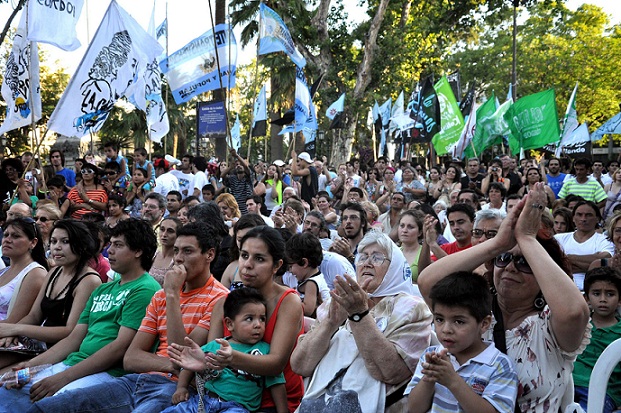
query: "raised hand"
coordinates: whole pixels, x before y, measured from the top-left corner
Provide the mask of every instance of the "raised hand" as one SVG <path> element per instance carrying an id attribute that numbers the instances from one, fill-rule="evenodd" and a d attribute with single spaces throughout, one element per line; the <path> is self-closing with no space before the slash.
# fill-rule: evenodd
<path id="1" fill-rule="evenodd" d="M 523 237 L 536 237 L 541 225 L 541 217 L 547 204 L 547 197 L 544 188 L 544 183 L 538 181 L 528 193 L 522 202 L 517 205 L 522 208 L 515 224 L 515 236 L 517 240 L 521 239 Z"/>
<path id="2" fill-rule="evenodd" d="M 185 346 L 180 345 L 175 343 L 171 343 L 168 348 L 168 354 L 171 361 L 175 364 L 185 369 L 196 372 L 200 372 L 206 369 L 205 355 L 200 346 L 189 337 L 185 337 L 184 340 L 186 344 Z"/>

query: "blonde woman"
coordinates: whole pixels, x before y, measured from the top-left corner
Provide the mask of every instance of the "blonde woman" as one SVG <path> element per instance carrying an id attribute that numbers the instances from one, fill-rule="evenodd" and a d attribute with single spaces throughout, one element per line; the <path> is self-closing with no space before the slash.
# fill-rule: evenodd
<path id="1" fill-rule="evenodd" d="M 241 217 L 241 213 L 237 202 L 233 195 L 227 193 L 223 193 L 216 198 L 216 202 L 221 211 L 224 221 L 230 229 L 234 223 Z"/>

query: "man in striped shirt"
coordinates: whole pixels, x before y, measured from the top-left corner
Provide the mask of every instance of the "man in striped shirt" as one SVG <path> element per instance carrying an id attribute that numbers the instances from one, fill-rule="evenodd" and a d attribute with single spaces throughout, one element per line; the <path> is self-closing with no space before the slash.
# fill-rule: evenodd
<path id="1" fill-rule="evenodd" d="M 171 405 L 172 396 L 176 392 L 179 369 L 168 357 L 167 350 L 170 343 L 184 344 L 184 337 L 188 336 L 201 345 L 206 343 L 210 326 L 212 310 L 218 301 L 226 297 L 229 291 L 210 274 L 210 263 L 214 260 L 221 238 L 212 228 L 201 222 L 194 222 L 179 228 L 175 245 L 174 265 L 166 274 L 164 288 L 156 293 L 148 306 L 142 324 L 124 356 L 124 370 L 135 372 L 102 384 L 66 392 L 54 397 L 43 399 L 32 407 L 32 412 L 47 411 L 79 412 L 88 411 L 113 411 L 158 412 Z"/>
<path id="2" fill-rule="evenodd" d="M 599 208 L 603 208 L 607 198 L 606 194 L 599 183 L 594 179 L 589 178 L 589 174 L 591 166 L 591 161 L 586 158 L 579 158 L 574 163 L 575 177 L 565 181 L 558 195 L 559 198 L 565 198 L 571 194 L 577 195 L 588 201 L 595 202 Z"/>

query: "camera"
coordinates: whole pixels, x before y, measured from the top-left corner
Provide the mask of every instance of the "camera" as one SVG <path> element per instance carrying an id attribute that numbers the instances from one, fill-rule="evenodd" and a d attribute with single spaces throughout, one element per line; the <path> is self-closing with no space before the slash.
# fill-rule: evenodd
<path id="1" fill-rule="evenodd" d="M 498 167 L 492 167 L 492 171 L 495 172 L 499 171 L 498 170 Z"/>

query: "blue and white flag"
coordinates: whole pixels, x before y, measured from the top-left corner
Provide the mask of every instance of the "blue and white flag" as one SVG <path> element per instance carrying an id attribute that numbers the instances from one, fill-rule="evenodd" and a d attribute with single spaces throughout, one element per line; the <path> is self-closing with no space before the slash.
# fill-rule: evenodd
<path id="1" fill-rule="evenodd" d="M 266 136 L 267 118 L 267 112 L 266 107 L 267 103 L 266 94 L 266 87 L 264 84 L 260 91 L 255 100 L 254 105 L 253 115 L 252 136 Z"/>
<path id="2" fill-rule="evenodd" d="M 566 140 L 572 135 L 573 131 L 579 127 L 576 108 L 576 98 L 578 85 L 577 81 L 576 84 L 572 92 L 566 111 L 563 123 L 563 127 L 560 138 L 560 141 Z"/>
<path id="3" fill-rule="evenodd" d="M 391 115 L 391 111 L 392 101 L 390 97 L 389 97 L 387 101 L 379 107 L 379 113 L 381 117 L 383 126 L 386 127 L 389 123 Z"/>
<path id="4" fill-rule="evenodd" d="M 218 24 L 214 30 L 210 30 L 193 40 L 161 62 L 159 66 L 168 79 L 171 90 L 176 103 L 181 104 L 202 93 L 222 87 L 233 88 L 235 84 L 237 53 L 237 45 L 234 35 L 228 24 Z M 218 60 L 220 64 L 220 76 L 218 76 Z"/>
<path id="5" fill-rule="evenodd" d="M 288 29 L 283 21 L 275 11 L 261 3 L 260 6 L 260 22 L 259 45 L 258 55 L 262 55 L 280 51 L 284 51 L 297 66 L 301 68 L 306 65 L 306 60 L 297 49 L 294 44 L 293 40 Z"/>
<path id="6" fill-rule="evenodd" d="M 239 115 L 236 115 L 236 120 L 231 130 L 232 147 L 237 151 L 239 151 L 241 146 L 241 127 L 239 117 Z"/>
<path id="7" fill-rule="evenodd" d="M 163 37 L 166 38 L 168 35 L 168 25 L 167 18 L 165 18 L 163 22 L 155 29 L 155 38 L 159 40 L 159 39 Z"/>
<path id="8" fill-rule="evenodd" d="M 295 99 L 294 109 L 295 117 L 295 123 L 303 126 L 311 115 L 311 108 L 312 102 L 310 93 L 302 67 L 297 67 L 296 70 Z"/>
<path id="9" fill-rule="evenodd" d="M 152 141 L 160 143 L 162 138 L 169 132 L 169 121 L 165 104 L 162 98 L 161 86 L 162 82 L 162 76 L 157 56 L 152 62 L 148 63 L 143 74 L 138 78 L 136 90 L 134 96 L 130 97 L 130 101 L 139 109 L 145 112 L 147 125 L 149 131 L 148 135 Z M 149 27 L 149 33 L 156 39 L 156 32 L 154 26 L 154 12 L 153 10 Z"/>
<path id="10" fill-rule="evenodd" d="M 97 31 L 84 56 L 48 122 L 48 129 L 69 137 L 81 137 L 91 132 L 96 132 L 100 130 L 117 100 L 121 97 L 130 97 L 136 94 L 139 79 L 143 76 L 147 68 L 162 51 L 161 46 L 124 10 L 117 4 L 116 0 L 112 0 Z"/>
<path id="11" fill-rule="evenodd" d="M 51 44 L 67 51 L 73 51 L 80 47 L 81 44 L 77 37 L 76 28 L 83 6 L 84 0 L 32 0 L 28 2 L 27 10 L 28 14 L 28 40 Z"/>
<path id="12" fill-rule="evenodd" d="M 345 93 L 344 93 L 327 109 L 326 114 L 326 116 L 331 120 L 333 120 L 337 114 L 344 111 Z"/>
<path id="13" fill-rule="evenodd" d="M 36 123 L 41 117 L 41 99 L 39 79 L 39 61 L 37 44 L 26 39 L 26 13 L 23 13 L 13 40 L 13 47 L 8 58 L 1 88 L 1 93 L 7 105 L 5 119 L 0 128 L 0 134 L 32 124 L 33 116 Z"/>

